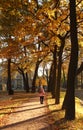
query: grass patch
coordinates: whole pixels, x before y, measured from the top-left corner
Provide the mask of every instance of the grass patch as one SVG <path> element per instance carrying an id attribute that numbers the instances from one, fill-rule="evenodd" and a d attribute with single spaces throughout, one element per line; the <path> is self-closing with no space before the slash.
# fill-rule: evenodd
<path id="1" fill-rule="evenodd" d="M 50 93 L 48 96 L 48 100 L 47 101 L 49 106 L 49 110 L 51 111 L 54 121 L 54 125 L 56 126 L 57 130 L 83 130 L 83 105 L 81 105 L 81 103 L 79 102 L 81 102 L 79 98 L 75 98 L 76 106 L 76 119 L 71 121 L 65 121 L 64 118 L 65 114 L 65 110 L 61 110 L 62 105 L 64 98 L 65 93 L 63 92 L 61 92 L 60 97 L 60 104 L 56 105 L 55 104 L 55 99 L 52 99 Z"/>

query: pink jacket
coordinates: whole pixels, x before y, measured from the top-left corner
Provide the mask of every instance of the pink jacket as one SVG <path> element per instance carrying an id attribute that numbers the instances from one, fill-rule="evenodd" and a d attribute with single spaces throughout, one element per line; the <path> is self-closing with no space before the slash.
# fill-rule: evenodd
<path id="1" fill-rule="evenodd" d="M 45 92 L 43 88 L 41 88 L 39 94 L 39 96 L 45 96 Z"/>

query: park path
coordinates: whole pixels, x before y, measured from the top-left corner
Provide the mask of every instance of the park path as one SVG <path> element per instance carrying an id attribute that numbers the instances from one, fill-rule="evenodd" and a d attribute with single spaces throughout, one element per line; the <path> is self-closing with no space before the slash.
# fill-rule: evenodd
<path id="1" fill-rule="evenodd" d="M 48 107 L 45 99 L 44 104 L 40 104 L 39 100 L 39 96 L 34 95 L 34 97 L 30 98 L 30 100 L 26 103 L 25 103 L 20 106 L 13 112 L 9 115 L 7 120 L 5 126 L 4 125 L 1 129 L 0 127 L 0 130 L 55 130 L 54 126 L 53 125 L 53 120 L 51 115 L 48 109 Z"/>

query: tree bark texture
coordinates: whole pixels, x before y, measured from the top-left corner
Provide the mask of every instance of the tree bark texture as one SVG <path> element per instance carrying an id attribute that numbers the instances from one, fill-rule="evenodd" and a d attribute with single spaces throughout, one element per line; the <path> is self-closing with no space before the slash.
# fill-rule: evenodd
<path id="1" fill-rule="evenodd" d="M 7 84 L 8 94 L 10 95 L 14 94 L 14 91 L 12 90 L 11 81 L 11 59 L 9 57 L 8 62 L 8 79 Z"/>
<path id="2" fill-rule="evenodd" d="M 57 56 L 56 58 L 57 54 L 57 46 L 55 44 L 53 55 L 53 69 L 52 73 L 53 71 L 52 77 L 51 81 L 52 80 L 51 84 L 52 82 L 51 86 L 52 84 L 51 89 L 52 97 L 55 98 L 55 94 L 56 82 L 56 73 L 57 61 Z"/>
<path id="3" fill-rule="evenodd" d="M 62 55 L 65 43 L 65 38 L 62 38 L 61 40 L 61 44 L 59 52 L 59 56 L 58 65 L 58 70 L 57 77 L 57 81 L 56 92 L 55 90 L 56 94 L 55 104 L 59 104 L 60 102 L 60 93 L 61 79 L 61 74 L 62 60 Z"/>
<path id="4" fill-rule="evenodd" d="M 71 44 L 71 53 L 69 66 L 68 73 L 67 84 L 66 99 L 66 108 L 65 115 L 65 119 L 70 120 L 71 120 L 75 119 L 75 79 L 77 67 L 78 59 L 78 43 L 77 32 L 76 17 L 76 1 L 74 0 L 70 0 L 70 28 Z"/>

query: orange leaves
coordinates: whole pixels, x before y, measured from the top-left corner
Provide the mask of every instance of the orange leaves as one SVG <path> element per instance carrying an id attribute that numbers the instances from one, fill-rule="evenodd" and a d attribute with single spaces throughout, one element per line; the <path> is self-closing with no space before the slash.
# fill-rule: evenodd
<path id="1" fill-rule="evenodd" d="M 23 42 L 21 42 L 21 45 L 26 46 L 32 44 L 34 42 L 34 38 L 31 38 Z"/>
<path id="2" fill-rule="evenodd" d="M 83 11 L 80 15 L 80 19 L 83 19 Z"/>
<path id="3" fill-rule="evenodd" d="M 47 10 L 48 17 L 49 17 L 52 21 L 54 17 L 55 19 L 55 13 L 56 9 L 52 9 L 54 10 L 51 9 L 49 10 Z"/>
<path id="4" fill-rule="evenodd" d="M 60 27 L 59 35 L 60 34 L 65 34 L 70 28 L 70 26 L 68 24 L 62 23 Z"/>
<path id="5" fill-rule="evenodd" d="M 51 23 L 50 21 L 48 25 L 48 30 L 54 32 L 56 36 L 57 35 L 60 34 L 61 35 L 65 34 L 69 29 L 69 25 L 68 22 L 69 24 L 68 13 L 69 15 L 68 9 L 60 10 L 59 8 L 57 9 L 56 9 L 54 13 L 56 16 L 55 15 L 56 18 L 55 19 L 51 19 Z M 55 13 L 56 11 L 56 15 Z"/>
<path id="6" fill-rule="evenodd" d="M 15 53 L 19 51 L 18 45 L 12 41 L 13 42 L 8 43 L 10 44 L 6 46 L 2 48 L 1 47 L 0 56 L 0 57 L 9 58 L 7 57 L 12 57 L 16 55 L 17 54 Z"/>
<path id="7" fill-rule="evenodd" d="M 15 0 L 15 3 L 13 0 L 11 1 L 6 1 L 2 4 L 1 11 L 3 10 L 3 14 L 7 19 L 9 19 L 8 24 L 3 27 L 4 26 L 0 26 L 0 32 L 3 28 L 4 29 L 3 33 L 5 36 L 7 35 L 11 37 L 13 36 L 13 38 L 16 43 L 16 44 L 13 42 L 6 39 L 7 44 L 9 44 L 8 46 L 1 49 L 0 56 L 6 57 L 11 56 L 11 57 L 16 56 L 14 57 L 24 56 L 24 51 L 21 49 L 25 46 L 27 46 L 27 52 L 30 52 L 31 57 L 32 55 L 32 51 L 34 56 L 32 58 L 33 61 L 35 56 L 37 58 L 38 56 L 45 55 L 45 53 L 53 49 L 55 42 L 59 47 L 60 45 L 60 40 L 56 37 L 58 37 L 58 35 L 64 36 L 66 33 L 70 28 L 69 22 L 70 22 L 68 17 L 69 13 L 69 9 L 68 4 L 66 1 L 60 1 L 60 5 L 56 8 L 55 6 L 54 8 L 54 1 L 44 2 L 42 2 L 44 3 L 39 5 L 39 8 L 37 8 L 37 1 L 33 0 L 30 1 L 24 0 L 25 1 Z M 79 11 L 81 10 L 77 11 L 78 16 L 78 20 L 83 18 L 83 13 L 82 13 Z M 40 43 L 41 47 L 41 52 L 36 45 L 36 44 L 39 45 Z M 45 47 L 45 43 L 48 47 L 46 49 Z M 14 19 L 11 18 L 12 15 Z M 82 24 L 81 26 L 81 31 L 82 29 Z M 7 17 L 6 17 L 6 13 L 7 13 Z M 43 35 L 38 35 L 41 34 Z M 6 31 L 7 29 L 7 33 Z M 5 24 L 5 21 L 4 22 Z M 82 42 L 82 39 L 81 40 Z M 3 42 L 2 43 L 3 45 Z"/>

